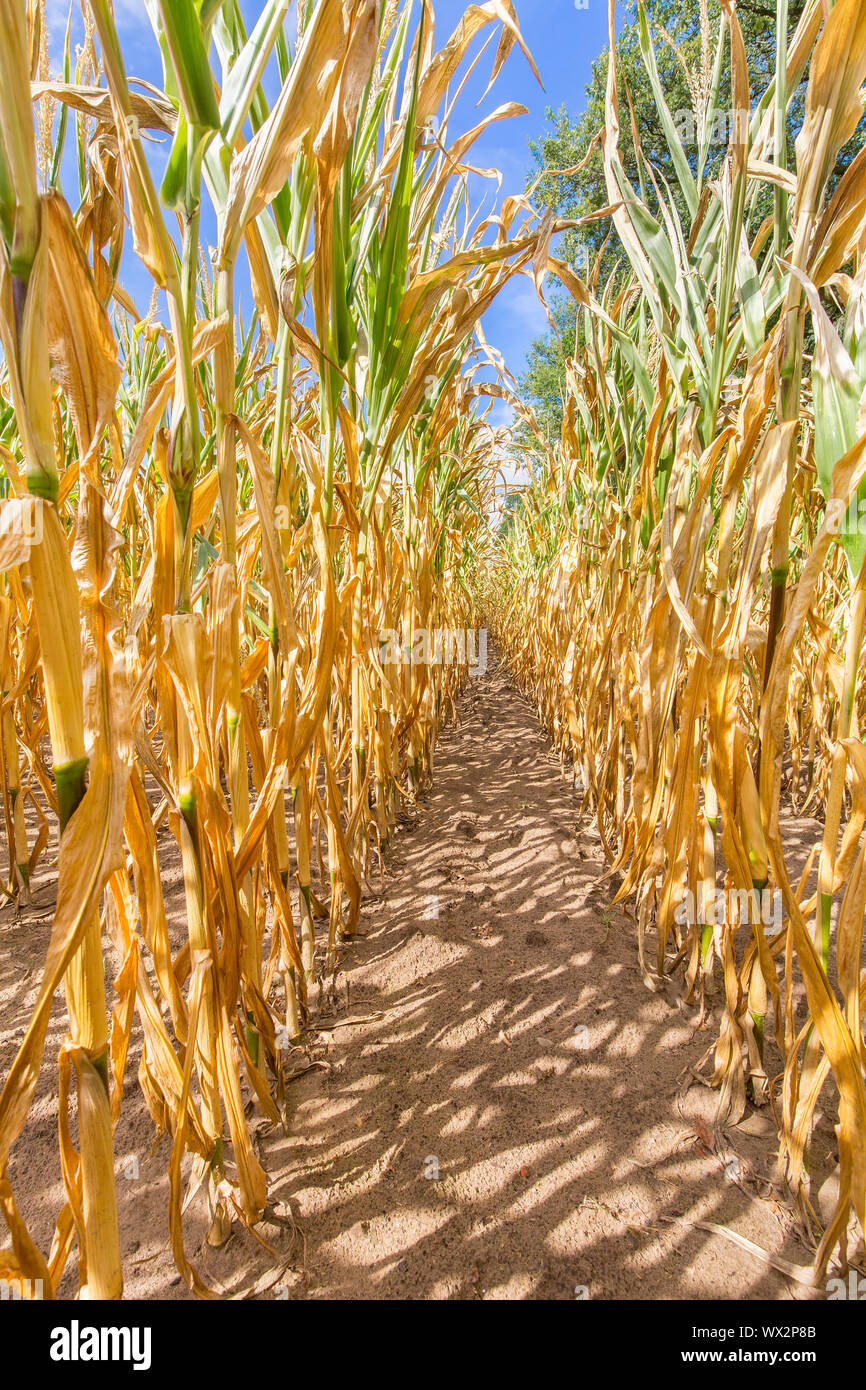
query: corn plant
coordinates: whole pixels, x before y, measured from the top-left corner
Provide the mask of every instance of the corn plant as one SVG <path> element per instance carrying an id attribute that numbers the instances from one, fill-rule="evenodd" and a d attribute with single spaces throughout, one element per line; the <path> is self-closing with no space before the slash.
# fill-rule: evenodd
<path id="1" fill-rule="evenodd" d="M 436 736 L 468 667 L 381 661 L 380 633 L 473 625 L 477 615 L 468 577 L 487 547 L 493 437 L 471 382 L 478 321 L 510 276 L 527 269 L 550 230 L 525 205 L 480 223 L 467 155 L 486 126 L 522 108 L 500 106 L 466 134 L 449 135 L 454 92 L 478 58 L 477 45 L 498 30 L 492 78 L 521 38 L 510 0 L 472 6 L 444 46 L 436 48 L 433 7 L 375 0 L 303 0 L 290 33 L 286 0 L 268 0 L 249 34 L 236 1 L 146 0 L 164 71 L 160 91 L 129 75 L 110 0 L 84 0 L 85 49 L 73 66 L 68 30 L 62 82 L 44 72 L 44 6 L 11 0 L 2 7 L 0 134 L 0 412 L 3 810 L 9 845 L 3 891 L 21 898 L 56 817 L 60 835 L 56 910 L 38 1002 L 0 1097 L 0 1194 L 12 1245 L 0 1254 L 0 1270 L 56 1290 L 76 1243 L 82 1294 L 117 1298 L 122 1290 L 112 1152 L 131 1036 L 141 1040 L 140 1084 L 157 1131 L 170 1134 L 170 1234 L 178 1271 L 201 1297 L 215 1292 L 185 1252 L 183 1212 L 198 1192 L 209 1208 L 209 1243 L 224 1244 L 236 1220 L 254 1226 L 269 1209 L 268 1185 L 245 1118 L 251 1099 L 272 1123 L 285 1124 L 285 1050 L 308 1025 L 312 989 L 327 990 L 340 942 L 356 930 L 366 878 L 382 862 L 402 804 L 431 777 Z M 60 1152 L 65 1198 L 48 1254 L 34 1244 L 16 1202 L 8 1166 L 39 1077 L 50 1007 L 63 983 L 70 1031 L 60 1064 Z M 167 855 L 183 867 L 184 941 L 176 945 L 162 885 Z M 137 255 L 155 291 L 144 318 L 120 282 L 125 257 Z M 74 139 L 80 198 L 76 212 L 63 194 L 64 143 Z M 103 958 L 108 939 L 121 959 L 109 1020 Z M 148 132 L 171 142 L 160 182 L 148 157 Z M 212 257 L 200 245 L 206 206 L 218 226 Z M 269 106 L 262 80 L 270 64 L 282 86 Z M 78 1103 L 78 1147 L 68 1120 L 74 1082 Z"/>
<path id="2" fill-rule="evenodd" d="M 734 4 L 724 2 L 718 34 L 702 9 L 708 72 L 694 74 L 696 151 L 684 145 L 659 80 L 647 15 L 638 5 L 643 58 L 676 173 L 677 198 L 642 156 L 639 130 L 629 130 L 640 172 L 635 188 L 621 163 L 622 114 L 630 105 L 613 57 L 609 62 L 603 150 L 611 219 L 629 270 L 601 285 L 599 262 L 582 281 L 570 266 L 546 259 L 579 306 L 578 344 L 568 367 L 561 440 L 550 443 L 501 543 L 502 560 L 490 573 L 486 595 L 515 671 L 581 783 L 585 814 L 594 814 L 619 901 L 634 901 L 641 970 L 650 989 L 675 972 L 704 1015 L 715 972 L 724 991 L 717 1038 L 706 1054 L 723 1120 L 741 1119 L 747 1102 L 772 1103 L 780 1128 L 780 1167 L 816 1240 L 814 1279 L 866 1220 L 864 1044 L 861 1022 L 863 685 L 858 679 L 863 635 L 863 540 L 858 518 L 864 472 L 862 325 L 865 150 L 834 183 L 836 157 L 860 122 L 866 62 L 866 19 L 861 5 L 840 0 L 831 7 L 808 3 L 792 28 L 785 2 L 778 5 L 776 74 L 755 105 Z M 823 1234 L 809 1200 L 809 1140 L 818 1099 L 834 1086 L 838 1099 L 840 1197 Z M 728 154 L 716 177 L 707 177 L 708 127 L 724 62 L 729 64 L 735 111 Z M 823 816 L 824 832 L 802 872 L 794 873 L 783 820 L 785 801 Z M 805 80 L 805 117 L 793 152 L 787 148 L 786 113 Z M 761 907 L 780 894 L 781 918 Z M 807 1008 L 794 1003 L 801 983 Z"/>

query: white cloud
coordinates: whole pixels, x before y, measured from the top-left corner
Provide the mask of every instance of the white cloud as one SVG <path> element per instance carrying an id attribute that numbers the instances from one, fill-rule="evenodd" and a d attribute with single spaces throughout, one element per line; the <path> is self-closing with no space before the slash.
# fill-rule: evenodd
<path id="1" fill-rule="evenodd" d="M 489 419 L 491 426 L 497 430 L 510 428 L 514 422 L 514 409 L 507 403 L 500 400 L 494 400 Z"/>

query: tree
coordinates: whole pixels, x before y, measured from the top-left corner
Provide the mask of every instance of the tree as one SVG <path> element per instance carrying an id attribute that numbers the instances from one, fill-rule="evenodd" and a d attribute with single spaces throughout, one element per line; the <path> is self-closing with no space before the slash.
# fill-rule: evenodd
<path id="1" fill-rule="evenodd" d="M 553 207 L 562 218 L 581 218 L 604 209 L 609 204 L 601 151 L 597 146 L 580 173 L 567 177 L 545 176 L 544 171 L 571 168 L 585 160 L 595 136 L 604 127 L 608 56 L 607 49 L 594 61 L 583 114 L 573 119 L 564 106 L 546 113 L 550 128 L 529 146 L 537 166 L 530 177 L 536 203 Z M 697 153 L 692 116 L 695 98 L 708 89 L 720 12 L 718 0 L 708 0 L 711 40 L 708 46 L 702 33 L 699 5 L 683 7 L 679 0 L 645 0 L 661 83 L 691 165 L 696 169 Z M 627 0 L 628 19 L 615 43 L 621 102 L 620 152 L 626 174 L 652 210 L 655 205 L 654 191 L 639 167 L 632 134 L 632 114 L 644 159 L 672 191 L 683 221 L 687 224 L 670 153 L 641 55 L 636 0 Z M 520 387 L 553 438 L 561 429 L 566 356 L 574 349 L 575 319 L 573 300 L 554 290 L 549 303 L 560 335 L 551 333 L 534 341 Z M 746 46 L 753 104 L 762 95 L 774 75 L 776 56 L 776 10 L 772 0 L 738 0 L 737 13 Z M 628 270 L 610 220 L 603 219 L 566 234 L 557 253 L 586 277 L 598 261 L 598 287 Z M 711 175 L 720 166 L 728 146 L 726 114 L 731 106 L 729 61 L 726 56 L 716 108 L 719 113 L 708 164 Z M 805 79 L 789 109 L 789 162 L 793 165 L 794 140 L 802 120 Z M 834 176 L 838 179 L 863 142 L 864 123 L 841 155 Z M 789 0 L 790 34 L 802 14 L 805 0 Z M 772 195 L 766 188 L 755 210 L 755 227 L 769 209 Z"/>

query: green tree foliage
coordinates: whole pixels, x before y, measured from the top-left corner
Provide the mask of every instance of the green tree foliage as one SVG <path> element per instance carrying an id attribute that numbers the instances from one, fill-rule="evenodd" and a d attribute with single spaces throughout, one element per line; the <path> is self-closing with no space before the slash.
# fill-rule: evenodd
<path id="1" fill-rule="evenodd" d="M 606 49 L 593 63 L 584 112 L 574 119 L 565 108 L 547 110 L 548 130 L 530 145 L 536 166 L 530 182 L 540 179 L 534 195 L 538 205 L 550 205 L 564 218 L 582 218 L 606 208 L 608 199 L 601 152 L 597 145 L 582 171 L 568 177 L 545 176 L 544 170 L 568 169 L 582 162 L 604 123 L 608 54 Z M 707 0 L 710 42 L 702 35 L 701 4 L 683 6 L 679 0 L 645 0 L 660 78 L 693 170 L 697 162 L 696 142 L 690 137 L 691 113 L 708 88 L 720 18 L 719 0 Z M 653 187 L 638 164 L 632 130 L 638 130 L 642 154 L 657 178 L 667 184 L 681 213 L 678 184 L 641 55 L 636 0 L 626 0 L 627 20 L 615 44 L 622 99 L 620 149 L 627 175 L 652 209 L 656 204 Z M 574 350 L 575 313 L 572 299 L 551 289 L 551 309 L 559 331 L 537 339 L 531 347 L 521 388 L 546 430 L 555 437 L 561 428 L 566 357 Z M 565 235 L 557 252 L 587 278 L 597 266 L 599 289 L 626 272 L 626 264 L 609 219 L 601 219 Z M 776 31 L 775 5 L 757 0 L 739 0 L 737 11 L 747 50 L 753 101 L 765 90 L 775 71 Z M 710 176 L 720 165 L 727 149 L 730 96 L 729 48 L 726 44 L 715 131 L 709 155 Z M 793 167 L 794 136 L 802 121 L 805 81 L 789 110 L 789 164 Z M 856 136 L 841 153 L 836 173 L 837 179 L 862 143 L 863 124 Z M 772 196 L 766 189 L 753 214 L 754 231 L 771 208 Z M 790 34 L 802 14 L 803 0 L 789 0 Z"/>

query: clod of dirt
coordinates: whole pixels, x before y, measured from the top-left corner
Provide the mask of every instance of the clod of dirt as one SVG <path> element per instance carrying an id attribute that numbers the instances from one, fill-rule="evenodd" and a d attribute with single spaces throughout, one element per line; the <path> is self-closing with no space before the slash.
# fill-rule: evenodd
<path id="1" fill-rule="evenodd" d="M 829 1223 L 835 1212 L 839 1195 L 839 1177 L 837 1172 L 832 1172 L 820 1187 L 815 1198 L 817 1208 L 823 1220 Z"/>
<path id="2" fill-rule="evenodd" d="M 535 930 L 530 930 L 525 937 L 525 941 L 526 945 L 534 947 L 546 947 L 549 943 L 548 939 L 541 931 Z"/>
<path id="3" fill-rule="evenodd" d="M 740 1132 L 753 1136 L 767 1136 L 776 1134 L 775 1126 L 769 1116 L 765 1113 L 756 1111 L 745 1116 L 735 1127 Z"/>

